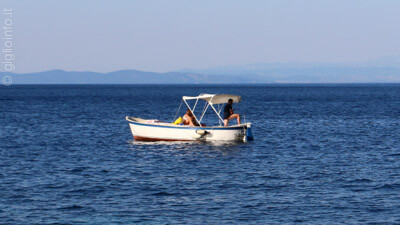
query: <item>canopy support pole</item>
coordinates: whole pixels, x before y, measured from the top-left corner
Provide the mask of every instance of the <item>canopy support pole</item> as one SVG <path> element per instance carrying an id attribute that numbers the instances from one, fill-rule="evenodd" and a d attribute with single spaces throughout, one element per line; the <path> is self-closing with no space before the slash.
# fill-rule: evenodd
<path id="1" fill-rule="evenodd" d="M 179 107 L 173 120 L 172 123 L 174 122 L 180 110 L 183 103 L 183 100 L 182 100 Z"/>
<path id="2" fill-rule="evenodd" d="M 200 118 L 200 122 L 201 122 L 210 104 L 208 102 L 207 105 Z"/>
<path id="3" fill-rule="evenodd" d="M 193 108 L 193 112 L 191 113 L 194 113 L 194 111 L 197 105 L 199 99 L 196 99 L 196 100 L 195 104 Z"/>
<path id="4" fill-rule="evenodd" d="M 191 112 L 195 119 L 199 125 L 200 127 L 201 125 L 199 121 L 192 110 L 188 103 L 187 103 L 185 99 L 183 99 L 183 100 L 188 108 Z"/>
<path id="5" fill-rule="evenodd" d="M 210 101 L 209 103 L 211 107 L 217 115 L 223 124 L 223 122 L 224 122 L 222 118 L 218 112 L 214 107 L 212 103 Z"/>
<path id="6" fill-rule="evenodd" d="M 218 114 L 220 114 L 223 108 L 224 104 L 222 104 L 222 106 L 218 112 Z"/>

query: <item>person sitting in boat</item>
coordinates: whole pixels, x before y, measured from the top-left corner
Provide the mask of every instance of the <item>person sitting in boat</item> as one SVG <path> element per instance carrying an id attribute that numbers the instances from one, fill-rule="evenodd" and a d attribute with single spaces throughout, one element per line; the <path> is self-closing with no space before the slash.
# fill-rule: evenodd
<path id="1" fill-rule="evenodd" d="M 234 119 L 236 118 L 239 125 L 240 124 L 241 124 L 240 116 L 239 114 L 235 114 L 232 108 L 233 103 L 233 99 L 229 99 L 227 104 L 226 105 L 224 109 L 224 125 L 225 127 L 228 126 L 229 120 Z"/>
<path id="2" fill-rule="evenodd" d="M 198 123 L 196 122 L 194 117 L 191 111 L 188 109 L 183 117 L 183 124 L 186 125 L 193 126 L 197 126 L 196 124 Z"/>

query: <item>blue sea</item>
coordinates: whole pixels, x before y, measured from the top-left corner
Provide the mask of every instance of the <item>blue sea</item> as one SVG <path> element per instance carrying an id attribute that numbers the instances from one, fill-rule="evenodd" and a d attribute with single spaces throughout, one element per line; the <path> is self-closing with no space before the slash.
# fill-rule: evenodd
<path id="1" fill-rule="evenodd" d="M 367 85 L 348 85 L 112 85 L 106 86 L 90 85 L 0 86 L 0 224 L 294 224 L 400 224 L 400 85 L 371 84 Z M 247 143 L 198 143 L 134 142 L 125 115 L 172 122 L 184 95 L 197 95 L 201 93 L 225 93 L 242 95 L 242 102 L 234 105 L 234 109 L 253 124 L 252 129 L 255 140 Z M 218 122 L 210 112 L 206 123 Z"/>

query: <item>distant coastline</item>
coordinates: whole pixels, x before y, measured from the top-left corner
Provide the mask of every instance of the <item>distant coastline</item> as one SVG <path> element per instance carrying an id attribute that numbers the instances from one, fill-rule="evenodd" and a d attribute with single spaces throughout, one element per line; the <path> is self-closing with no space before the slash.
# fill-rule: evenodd
<path id="1" fill-rule="evenodd" d="M 254 64 L 254 65 L 223 67 L 200 70 L 193 70 L 189 69 L 164 73 L 152 72 L 148 72 L 137 70 L 120 70 L 112 72 L 104 73 L 85 71 L 75 71 L 53 70 L 41 72 L 19 74 L 13 73 L 0 72 L 1 77 L 8 75 L 12 77 L 13 84 L 258 84 L 288 84 L 339 83 L 400 83 L 400 66 L 387 66 L 349 65 L 338 65 L 296 64 Z"/>

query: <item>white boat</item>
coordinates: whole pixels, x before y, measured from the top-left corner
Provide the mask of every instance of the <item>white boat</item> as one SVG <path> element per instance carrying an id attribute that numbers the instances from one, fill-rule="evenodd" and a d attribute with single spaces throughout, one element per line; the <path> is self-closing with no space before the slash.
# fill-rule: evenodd
<path id="1" fill-rule="evenodd" d="M 200 125 L 208 108 L 210 108 L 217 114 L 219 121 L 219 125 L 213 126 L 196 126 L 182 125 L 154 120 L 143 119 L 134 117 L 126 116 L 126 120 L 128 121 L 133 136 L 136 141 L 245 141 L 243 142 L 253 140 L 251 129 L 251 123 L 247 123 L 237 124 L 225 127 L 223 125 L 223 120 L 220 114 L 225 103 L 227 103 L 228 99 L 232 99 L 234 103 L 239 103 L 241 100 L 241 96 L 224 94 L 200 94 L 202 95 L 192 97 L 190 96 L 183 96 L 182 100 L 186 105 L 193 115 L 198 124 Z M 200 99 L 207 102 L 206 103 L 199 119 L 195 114 L 194 111 Z M 192 109 L 188 103 L 189 100 L 194 100 L 196 101 Z M 218 111 L 215 107 L 215 105 L 220 106 Z M 237 123 L 234 119 L 231 123 Z M 180 106 L 178 110 L 179 113 Z"/>

